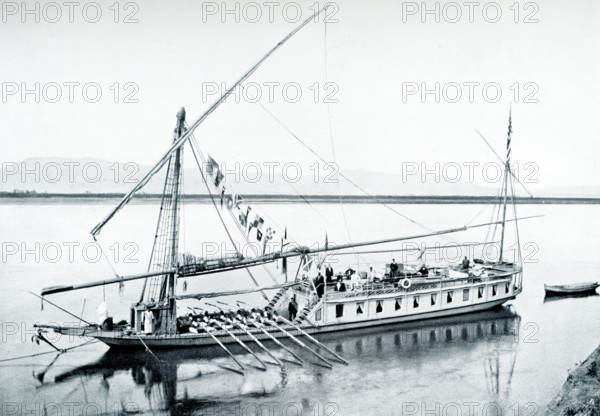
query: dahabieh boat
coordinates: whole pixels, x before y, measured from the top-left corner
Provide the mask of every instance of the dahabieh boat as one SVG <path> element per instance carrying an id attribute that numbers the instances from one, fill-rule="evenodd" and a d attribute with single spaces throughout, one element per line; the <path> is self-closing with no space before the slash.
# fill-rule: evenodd
<path id="1" fill-rule="evenodd" d="M 43 332 L 51 329 L 59 333 L 94 338 L 111 347 L 145 349 L 215 346 L 229 353 L 226 344 L 239 344 L 252 354 L 246 343 L 254 343 L 268 353 L 261 341 L 268 340 L 295 354 L 278 340 L 285 337 L 299 348 L 313 352 L 325 364 L 329 360 L 307 346 L 307 340 L 323 348 L 337 361 L 344 360 L 319 342 L 313 335 L 374 326 L 443 317 L 494 308 L 516 297 L 522 290 L 522 267 L 520 260 L 511 262 L 503 259 L 505 224 L 511 222 L 518 228 L 510 165 L 511 118 L 509 124 L 504 179 L 495 221 L 399 237 L 313 248 L 289 244 L 287 231 L 268 226 L 256 207 L 249 207 L 240 196 L 225 194 L 221 184 L 224 177 L 217 162 L 200 148 L 193 134 L 197 127 L 272 54 L 316 16 L 311 16 L 278 43 L 197 119 L 188 126 L 184 108 L 178 112 L 172 144 L 159 161 L 91 232 L 95 241 L 102 229 L 162 167 L 167 166 L 161 205 L 148 272 L 77 285 L 56 286 L 43 289 L 41 295 L 43 302 L 54 304 L 45 297 L 51 294 L 145 279 L 140 300 L 132 305 L 130 319 L 113 325 L 109 318 L 101 325 L 89 323 L 76 327 L 37 324 L 38 336 L 45 340 Z M 432 236 L 461 232 L 472 228 L 501 226 L 500 256 L 497 261 L 474 260 L 471 264 L 443 268 L 429 267 L 427 274 L 400 268 L 392 271 L 389 264 L 379 279 L 360 279 L 350 291 L 335 290 L 334 284 L 316 283 L 301 272 L 310 272 L 310 265 L 322 265 L 319 256 L 335 250 L 339 254 L 360 247 L 394 243 Z M 234 228 L 254 250 L 253 256 L 245 256 L 239 253 L 214 259 L 179 253 L 179 234 L 182 186 L 183 145 L 189 146 L 221 222 L 231 237 L 230 228 Z M 246 270 L 256 284 L 257 288 L 205 293 L 176 293 L 176 282 L 181 279 L 231 271 L 241 269 Z M 204 300 L 259 291 L 267 304 L 260 307 L 239 302 L 215 314 L 206 312 L 178 318 L 177 302 L 186 299 Z M 249 268 L 263 265 L 274 281 L 274 286 L 259 287 Z M 294 280 L 287 278 L 287 260 L 291 258 L 301 258 Z M 281 237 L 281 245 L 271 252 L 257 249 L 274 239 L 275 234 Z M 280 261 L 284 277 L 277 279 L 265 266 Z M 283 317 L 293 299 L 298 314 L 291 321 Z M 514 219 L 506 220 L 507 199 L 512 201 Z M 272 297 L 267 296 L 264 291 L 276 292 Z M 228 228 L 225 220 L 236 225 Z"/>
<path id="2" fill-rule="evenodd" d="M 51 388 L 59 384 L 79 383 L 81 376 L 91 381 L 100 379 L 107 388 L 98 393 L 106 395 L 106 403 L 117 403 L 123 394 L 123 388 L 108 388 L 108 384 L 120 379 L 119 375 L 130 374 L 135 385 L 143 385 L 144 389 L 126 389 L 128 402 L 137 404 L 141 413 L 166 409 L 177 408 L 177 414 L 197 414 L 198 407 L 210 403 L 240 399 L 240 394 L 265 395 L 286 382 L 282 371 L 272 371 L 261 376 L 254 372 L 260 382 L 250 382 L 221 369 L 227 364 L 227 354 L 217 346 L 216 348 L 192 349 L 156 352 L 162 361 L 157 361 L 143 351 L 110 349 L 95 361 L 75 366 L 63 366 L 52 371 L 44 370 L 34 376 L 41 383 L 38 389 Z M 497 392 L 510 389 L 513 371 L 500 371 L 500 365 L 513 366 L 518 354 L 518 345 L 513 339 L 519 332 L 521 317 L 508 306 L 497 309 L 461 316 L 443 318 L 405 324 L 389 325 L 384 332 L 375 328 L 343 332 L 332 343 L 333 348 L 349 360 L 363 362 L 366 356 L 380 356 L 385 353 L 405 355 L 411 351 L 420 351 L 419 356 L 434 358 L 441 348 L 451 345 L 468 344 L 470 348 L 480 345 L 503 341 L 502 355 L 509 361 L 499 359 L 499 349 L 474 359 L 483 361 L 477 368 L 484 373 L 488 389 Z M 409 368 L 420 366 L 418 362 L 403 362 Z M 149 409 L 143 409 L 144 403 L 149 403 Z M 278 356 L 283 357 L 285 352 L 280 350 Z M 203 407 L 205 413 L 212 413 Z"/>

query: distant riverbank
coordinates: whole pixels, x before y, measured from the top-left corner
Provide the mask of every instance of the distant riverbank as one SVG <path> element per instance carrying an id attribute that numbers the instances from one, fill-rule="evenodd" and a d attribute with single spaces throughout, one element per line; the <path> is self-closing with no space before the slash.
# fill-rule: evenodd
<path id="1" fill-rule="evenodd" d="M 266 194 L 249 194 L 243 196 L 244 201 L 256 203 L 336 203 L 341 202 L 351 204 L 376 203 L 403 204 L 488 204 L 497 202 L 499 198 L 492 196 L 408 196 L 386 195 L 367 196 L 359 195 L 305 195 L 301 196 L 292 194 L 287 195 L 283 194 L 278 195 Z M 125 195 L 120 193 L 104 193 L 100 194 L 84 193 L 30 193 L 22 192 L 0 193 L 0 204 L 51 204 L 55 203 L 80 204 L 106 203 L 119 200 Z M 600 198 L 550 197 L 516 197 L 517 204 L 600 204 Z M 132 203 L 155 203 L 160 202 L 162 194 L 138 194 L 132 199 Z M 202 194 L 192 194 L 182 196 L 187 201 L 199 203 L 211 203 L 211 196 Z M 220 203 L 220 196 L 214 196 L 216 203 Z"/>

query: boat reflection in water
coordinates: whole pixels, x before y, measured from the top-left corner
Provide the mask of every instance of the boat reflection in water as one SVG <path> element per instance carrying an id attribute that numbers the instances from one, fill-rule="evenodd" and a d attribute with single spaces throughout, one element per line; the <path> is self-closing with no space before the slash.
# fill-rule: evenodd
<path id="1" fill-rule="evenodd" d="M 326 376 L 344 378 L 364 370 L 365 361 L 382 357 L 386 366 L 408 367 L 419 365 L 416 361 L 443 360 L 457 350 L 445 348 L 451 346 L 463 349 L 479 348 L 484 343 L 499 342 L 505 352 L 507 347 L 511 350 L 512 366 L 516 357 L 520 316 L 509 307 L 502 307 L 483 312 L 406 324 L 401 324 L 350 331 L 318 338 L 349 361 L 349 367 L 337 365 L 332 369 L 323 368 L 309 355 L 301 355 L 304 361 L 303 365 L 284 362 L 284 367 L 276 366 L 272 360 L 266 372 L 252 365 L 252 356 L 239 350 L 231 349 L 248 370 L 243 376 L 234 372 L 232 359 L 216 348 L 192 349 L 172 351 L 157 351 L 155 356 L 147 352 L 109 350 L 96 362 L 46 376 L 43 385 L 44 389 L 53 389 L 70 384 L 77 390 L 81 384 L 100 386 L 99 402 L 120 403 L 122 413 L 158 411 L 170 414 L 210 413 L 223 406 L 237 406 L 251 401 L 257 403 L 287 396 L 286 385 L 292 376 L 297 384 L 299 379 L 311 384 Z M 485 354 L 482 359 L 483 376 L 488 383 L 488 394 L 497 395 L 502 392 L 498 380 L 499 355 Z M 272 344 L 266 344 L 278 359 L 286 360 L 286 352 Z M 259 354 L 268 363 L 270 357 Z M 510 380 L 504 389 L 510 388 Z M 113 405 L 110 413 L 116 413 Z"/>
<path id="2" fill-rule="evenodd" d="M 560 294 L 555 294 L 547 293 L 544 298 L 544 303 L 563 299 L 574 298 L 584 298 L 600 296 L 597 292 L 593 291 L 589 291 L 589 292 L 580 293 Z"/>

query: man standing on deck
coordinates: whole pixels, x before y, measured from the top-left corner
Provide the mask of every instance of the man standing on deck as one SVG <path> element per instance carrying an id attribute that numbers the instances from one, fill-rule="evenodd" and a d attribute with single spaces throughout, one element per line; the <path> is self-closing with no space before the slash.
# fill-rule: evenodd
<path id="1" fill-rule="evenodd" d="M 147 309 L 144 313 L 144 334 L 152 334 L 154 331 L 154 315 L 152 311 L 153 310 Z"/>
<path id="2" fill-rule="evenodd" d="M 466 255 L 462 262 L 462 270 L 464 270 L 468 271 L 468 270 L 470 266 L 470 262 Z"/>
<path id="3" fill-rule="evenodd" d="M 390 265 L 390 277 L 394 278 L 397 276 L 398 272 L 398 265 L 395 260 L 396 259 L 392 259 L 392 261 Z"/>
<path id="4" fill-rule="evenodd" d="M 318 297 L 320 298 L 323 296 L 324 292 L 324 287 L 325 283 L 323 275 L 319 272 L 315 282 L 315 286 L 317 293 Z"/>
<path id="5" fill-rule="evenodd" d="M 332 283 L 333 281 L 334 272 L 333 269 L 330 264 L 328 264 L 325 270 L 325 275 L 327 284 L 328 283 Z"/>
<path id="6" fill-rule="evenodd" d="M 294 295 L 291 299 L 288 308 L 289 316 L 289 320 L 292 321 L 296 318 L 297 313 L 298 309 L 298 306 Z"/>

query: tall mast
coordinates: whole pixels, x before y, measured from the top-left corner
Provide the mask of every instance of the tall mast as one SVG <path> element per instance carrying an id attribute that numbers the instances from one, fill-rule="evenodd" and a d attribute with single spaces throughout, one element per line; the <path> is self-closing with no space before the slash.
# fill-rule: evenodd
<path id="1" fill-rule="evenodd" d="M 183 147 L 179 147 L 176 152 L 174 159 L 173 176 L 174 174 L 173 195 L 173 211 L 171 229 L 171 267 L 175 267 L 177 263 L 178 250 L 179 244 L 179 236 L 180 214 L 179 199 L 181 191 L 181 173 L 182 155 Z M 185 131 L 185 110 L 183 106 L 177 115 L 177 125 L 175 131 L 175 141 L 181 137 Z M 170 274 L 168 292 L 169 298 L 174 295 L 175 284 L 174 274 Z"/>
<path id="2" fill-rule="evenodd" d="M 174 269 L 177 265 L 178 260 L 179 238 L 180 212 L 179 199 L 181 191 L 181 168 L 183 147 L 179 147 L 174 154 L 173 167 L 173 188 L 171 221 L 170 252 L 170 266 Z M 164 294 L 168 305 L 168 308 L 165 314 L 165 320 L 164 331 L 168 333 L 176 333 L 176 325 L 177 313 L 175 296 L 176 276 L 176 272 L 171 272 L 166 279 L 166 286 Z M 175 141 L 181 137 L 185 131 L 185 110 L 183 106 L 177 114 L 177 125 L 175 129 Z"/>
<path id="3" fill-rule="evenodd" d="M 503 214 L 501 226 L 501 239 L 500 254 L 499 261 L 502 262 L 503 260 L 503 256 L 505 233 L 506 211 L 507 198 L 508 190 L 508 180 L 510 173 L 510 167 L 511 145 L 512 124 L 511 119 L 511 108 L 509 111 L 509 122 L 507 140 L 506 156 L 504 177 L 503 194 Z"/>
<path id="4" fill-rule="evenodd" d="M 170 303 L 174 297 L 175 283 L 175 275 L 172 271 L 176 269 L 179 241 L 179 220 L 180 206 L 179 202 L 181 190 L 182 156 L 183 148 L 179 148 L 171 155 L 166 174 L 160 211 L 158 219 L 152 252 L 148 271 L 151 272 L 164 270 L 166 274 L 150 277 L 144 286 L 141 301 L 151 302 Z M 173 142 L 177 141 L 185 132 L 185 111 L 183 107 L 177 114 L 177 121 L 173 136 Z M 169 311 L 172 305 L 168 304 Z"/>

